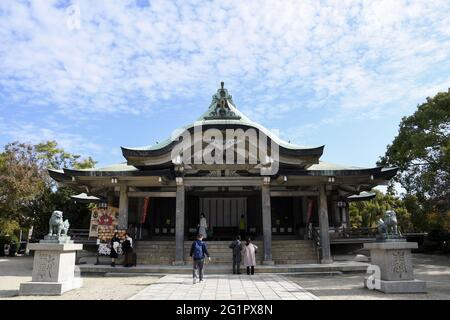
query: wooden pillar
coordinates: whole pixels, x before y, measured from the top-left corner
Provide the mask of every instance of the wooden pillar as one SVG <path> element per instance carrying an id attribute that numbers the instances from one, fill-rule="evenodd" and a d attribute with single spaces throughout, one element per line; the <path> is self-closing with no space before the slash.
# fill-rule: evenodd
<path id="1" fill-rule="evenodd" d="M 333 261 L 331 255 L 330 245 L 328 216 L 327 199 L 325 185 L 319 185 L 319 219 L 320 233 L 320 237 L 322 252 L 322 256 L 321 263 L 332 263 Z"/>
<path id="2" fill-rule="evenodd" d="M 351 228 L 349 216 L 349 209 L 348 211 L 347 206 L 345 206 L 341 208 L 342 212 L 342 221 L 346 228 Z"/>
<path id="3" fill-rule="evenodd" d="M 108 206 L 112 207 L 114 206 L 115 198 L 115 193 L 113 189 L 112 191 L 108 191 L 107 194 L 107 202 Z"/>
<path id="4" fill-rule="evenodd" d="M 177 176 L 176 181 L 177 186 L 176 193 L 176 201 L 175 234 L 176 248 L 174 265 L 184 265 L 184 231 L 185 209 L 185 187 L 183 183 L 183 178 Z"/>
<path id="5" fill-rule="evenodd" d="M 334 212 L 334 218 L 335 226 L 340 227 L 342 223 L 341 215 L 341 211 L 337 204 L 338 203 L 337 201 L 333 201 L 332 203 Z"/>
<path id="6" fill-rule="evenodd" d="M 129 205 L 128 198 L 128 186 L 125 184 L 121 184 L 120 187 L 119 209 L 119 215 L 118 228 L 124 230 L 128 229 L 128 203 Z"/>
<path id="7" fill-rule="evenodd" d="M 270 177 L 264 177 L 264 182 L 262 186 L 262 216 L 263 228 L 264 250 L 264 257 L 263 264 L 270 264 L 268 265 L 274 264 L 272 257 L 272 252 L 271 248 L 272 242 L 272 237 L 271 214 L 270 189 Z"/>

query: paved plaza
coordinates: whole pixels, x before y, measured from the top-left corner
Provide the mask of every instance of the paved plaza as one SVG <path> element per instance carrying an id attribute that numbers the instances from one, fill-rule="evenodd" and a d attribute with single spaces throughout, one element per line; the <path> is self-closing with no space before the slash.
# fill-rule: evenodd
<path id="1" fill-rule="evenodd" d="M 193 284 L 192 276 L 186 275 L 166 275 L 131 298 L 131 300 L 269 300 L 314 300 L 319 298 L 305 290 L 301 286 L 281 275 L 269 274 L 254 275 L 250 276 L 245 274 L 239 275 L 229 275 L 206 275 L 204 281 Z"/>
<path id="2" fill-rule="evenodd" d="M 117 300 L 134 299 L 207 299 L 221 299 L 225 300 L 244 299 L 313 299 L 317 297 L 321 300 L 388 299 L 428 299 L 432 300 L 437 299 L 450 300 L 450 256 L 438 254 L 413 254 L 415 278 L 427 281 L 427 294 L 387 294 L 363 288 L 364 272 L 329 275 L 325 274 L 308 275 L 259 273 L 252 276 L 225 274 L 213 274 L 212 265 L 206 267 L 205 282 L 192 285 L 192 274 L 150 275 L 143 273 L 133 275 L 117 273 L 112 273 L 107 276 L 99 275 L 83 275 L 83 287 L 78 289 L 67 292 L 61 296 L 17 296 L 20 283 L 30 281 L 33 263 L 33 257 L 0 258 L 0 299 L 56 299 L 60 300 L 85 299 L 93 300 L 98 299 L 106 300 L 113 299 Z"/>

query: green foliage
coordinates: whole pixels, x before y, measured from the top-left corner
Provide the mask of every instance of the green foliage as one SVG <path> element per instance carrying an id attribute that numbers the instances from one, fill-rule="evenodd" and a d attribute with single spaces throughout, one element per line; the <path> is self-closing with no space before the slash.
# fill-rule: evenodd
<path id="1" fill-rule="evenodd" d="M 59 169 L 64 168 L 69 168 L 82 169 L 91 168 L 95 166 L 96 162 L 90 157 L 80 160 L 80 155 L 72 154 L 68 153 L 62 148 L 58 148 L 57 142 L 53 140 L 54 141 L 48 141 L 35 145 L 35 150 L 37 154 L 37 158 L 42 161 L 41 165 L 47 168 Z"/>
<path id="2" fill-rule="evenodd" d="M 64 212 L 64 219 L 69 219 L 72 229 L 83 228 L 89 228 L 90 218 L 90 210 L 87 204 L 74 204 L 76 203 L 69 197 L 74 194 L 73 190 L 64 186 L 60 186 L 56 191 L 52 191 L 49 187 L 40 196 L 36 198 L 32 205 L 28 208 L 29 212 L 34 218 L 34 233 L 36 237 L 40 238 L 48 232 L 48 222 L 52 212 L 55 210 L 59 210 Z"/>
<path id="3" fill-rule="evenodd" d="M 411 222 L 411 215 L 405 206 L 404 202 L 400 198 L 396 197 L 391 194 L 385 194 L 375 189 L 371 191 L 377 194 L 374 199 L 366 201 L 350 202 L 349 208 L 350 220 L 351 226 L 355 228 L 363 227 L 367 227 L 371 228 L 376 227 L 379 218 L 383 218 L 384 214 L 387 210 L 394 210 L 396 213 L 399 227 L 402 232 L 408 232 L 413 230 L 413 226 Z"/>
<path id="4" fill-rule="evenodd" d="M 42 167 L 39 166 L 36 154 L 32 146 L 15 142 L 6 145 L 5 150 L 0 156 L 2 160 L 0 166 L 0 218 L 16 221 L 20 224 L 24 223 L 27 217 L 23 216 L 23 210 L 45 189 L 46 183 L 42 178 L 45 173 Z"/>
<path id="5" fill-rule="evenodd" d="M 47 168 L 59 169 L 65 167 L 81 169 L 93 167 L 96 162 L 90 157 L 83 159 L 78 155 L 68 153 L 58 146 L 55 141 L 49 141 L 33 145 L 16 142 L 6 144 L 4 152 L 0 153 L 0 235 L 8 233 L 17 233 L 17 229 L 33 225 L 37 233 L 41 234 L 48 231 L 47 223 L 52 210 L 62 210 L 71 223 L 71 228 L 87 228 L 89 224 L 89 211 L 86 205 L 75 205 L 69 196 L 75 192 L 66 187 L 57 187 L 53 180 L 48 175 Z"/>
<path id="6" fill-rule="evenodd" d="M 421 104 L 413 115 L 403 118 L 400 124 L 399 132 L 392 144 L 388 145 L 386 153 L 380 160 L 379 165 L 386 166 L 399 166 L 399 173 L 395 179 L 405 188 L 408 194 L 416 196 L 417 200 L 426 212 L 436 211 L 446 216 L 450 209 L 450 91 L 446 93 L 438 93 L 434 98 L 427 98 L 427 102 Z"/>

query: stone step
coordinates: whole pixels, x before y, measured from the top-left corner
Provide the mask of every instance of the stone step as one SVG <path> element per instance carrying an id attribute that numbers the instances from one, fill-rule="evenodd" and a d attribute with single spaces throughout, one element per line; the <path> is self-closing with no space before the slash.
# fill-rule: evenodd
<path id="1" fill-rule="evenodd" d="M 277 263 L 290 264 L 313 263 L 317 263 L 317 253 L 313 242 L 305 240 L 274 240 L 272 243 L 272 250 L 273 260 Z M 135 251 L 137 254 L 137 264 L 172 264 L 175 258 L 175 241 L 138 241 L 135 245 Z M 212 257 L 212 264 L 231 264 L 232 258 L 231 249 L 228 247 L 231 241 L 206 241 L 208 250 Z M 252 242 L 259 247 L 256 255 L 257 263 L 260 264 L 263 258 L 264 248 L 262 240 Z M 191 263 L 189 256 L 192 241 L 185 241 L 183 250 L 186 262 Z"/>

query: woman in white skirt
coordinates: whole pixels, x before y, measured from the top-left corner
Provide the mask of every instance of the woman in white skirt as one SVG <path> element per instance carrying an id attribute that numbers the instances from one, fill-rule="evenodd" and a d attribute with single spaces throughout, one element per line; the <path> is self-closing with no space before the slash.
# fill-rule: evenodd
<path id="1" fill-rule="evenodd" d="M 247 274 L 249 275 L 253 275 L 254 273 L 254 268 L 256 264 L 256 251 L 258 248 L 257 246 L 251 243 L 251 239 L 247 237 L 246 243 L 242 251 L 243 252 L 244 264 L 247 270 Z"/>
<path id="2" fill-rule="evenodd" d="M 207 237 L 207 231 L 208 227 L 206 218 L 204 213 L 201 213 L 200 224 L 199 222 L 198 229 L 198 234 L 201 234 L 204 241 Z"/>

